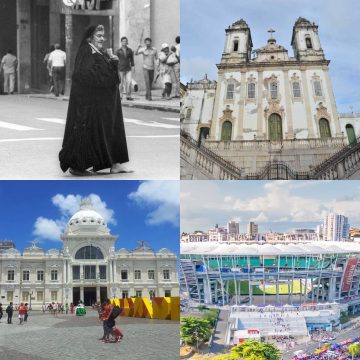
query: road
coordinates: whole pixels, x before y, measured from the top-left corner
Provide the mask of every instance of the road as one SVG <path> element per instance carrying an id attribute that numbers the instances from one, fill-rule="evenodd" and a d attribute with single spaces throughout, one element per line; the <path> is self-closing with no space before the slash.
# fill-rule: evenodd
<path id="1" fill-rule="evenodd" d="M 13 96 L 0 96 L 0 164 L 1 168 L 0 179 L 75 179 L 68 172 L 64 174 L 59 168 L 58 153 L 61 147 L 63 137 L 68 101 L 63 101 L 39 98 L 30 98 L 25 95 L 15 95 Z M 130 161 L 127 165 L 128 169 L 134 170 L 134 173 L 124 174 L 112 174 L 93 176 L 90 179 L 127 179 L 179 179 L 179 126 L 180 122 L 178 114 L 154 110 L 147 110 L 123 107 Z"/>

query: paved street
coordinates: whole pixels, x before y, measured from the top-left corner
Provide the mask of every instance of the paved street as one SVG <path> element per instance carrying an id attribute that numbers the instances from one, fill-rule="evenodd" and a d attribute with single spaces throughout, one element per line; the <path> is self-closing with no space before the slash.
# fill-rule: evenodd
<path id="1" fill-rule="evenodd" d="M 68 104 L 68 101 L 59 101 L 43 98 L 30 98 L 25 95 L 15 95 L 13 96 L 0 96 L 0 160 L 1 170 L 0 179 L 75 179 L 68 173 L 63 174 L 59 167 L 58 156 L 62 141 Z M 92 176 L 91 179 L 179 179 L 179 113 L 123 107 L 130 160 L 126 167 L 135 173 L 107 175 L 109 171 L 104 171 L 106 175 Z"/>
<path id="2" fill-rule="evenodd" d="M 58 360 L 75 359 L 79 360 L 116 359 L 141 360 L 166 360 L 179 359 L 179 322 L 130 318 L 121 318 L 116 321 L 117 325 L 124 333 L 124 337 L 120 343 L 103 343 L 97 339 L 102 336 L 102 324 L 97 318 L 97 312 L 90 310 L 85 317 L 79 317 L 72 315 L 60 315 L 55 319 L 51 315 L 40 312 L 31 312 L 27 323 L 18 326 L 18 320 L 14 314 L 14 324 L 8 325 L 4 317 L 0 323 L 0 360 Z"/>

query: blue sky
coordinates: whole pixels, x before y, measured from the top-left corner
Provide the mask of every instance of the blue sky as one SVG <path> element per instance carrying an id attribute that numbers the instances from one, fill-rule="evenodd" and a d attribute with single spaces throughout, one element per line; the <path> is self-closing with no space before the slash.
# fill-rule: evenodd
<path id="1" fill-rule="evenodd" d="M 297 18 L 301 16 L 315 22 L 319 27 L 320 41 L 327 59 L 331 60 L 330 67 L 330 73 L 339 112 L 350 112 L 351 105 L 354 112 L 360 112 L 360 94 L 359 90 L 360 76 L 359 60 L 360 56 L 358 25 L 360 21 L 360 0 L 301 0 L 253 0 L 249 1 L 241 0 L 181 0 L 181 34 L 182 40 L 181 79 L 184 84 L 191 79 L 201 79 L 206 72 L 211 80 L 217 80 L 217 69 L 215 65 L 220 62 L 222 52 L 224 47 L 225 29 L 234 22 L 242 18 L 248 23 L 251 31 L 254 49 L 266 45 L 269 35 L 267 30 L 272 28 L 276 31 L 274 35 L 278 44 L 282 45 L 289 51 L 289 55 L 293 57 L 293 51 L 290 44 L 293 26 Z"/>
<path id="2" fill-rule="evenodd" d="M 0 181 L 0 240 L 15 241 L 17 249 L 22 250 L 27 247 L 31 246 L 30 241 L 39 240 L 39 246 L 47 250 L 51 248 L 62 248 L 62 243 L 58 236 L 71 215 L 77 210 L 80 198 L 91 195 L 95 209 L 105 217 L 112 234 L 120 236 L 115 244 L 117 249 L 124 247 L 131 250 L 138 246 L 136 240 L 143 240 L 148 241 L 148 246 L 155 250 L 165 247 L 178 254 L 179 250 L 179 181 L 173 181 L 70 181 Z"/>
<path id="3" fill-rule="evenodd" d="M 181 181 L 181 232 L 188 232 L 199 230 L 205 231 L 217 224 L 224 227 L 229 220 L 235 220 L 240 222 L 240 232 L 246 232 L 246 226 L 249 221 L 254 221 L 258 223 L 260 232 L 277 231 L 288 231 L 298 228 L 314 228 L 323 221 L 324 216 L 330 212 L 335 212 L 348 216 L 350 225 L 354 227 L 360 227 L 360 181 L 350 181 L 345 181 Z"/>

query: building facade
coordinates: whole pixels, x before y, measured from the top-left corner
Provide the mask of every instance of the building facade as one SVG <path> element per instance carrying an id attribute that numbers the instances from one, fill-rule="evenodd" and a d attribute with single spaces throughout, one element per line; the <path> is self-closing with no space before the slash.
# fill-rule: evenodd
<path id="1" fill-rule="evenodd" d="M 358 132 L 355 116 L 347 120 L 345 114 L 341 123 L 338 114 L 329 72 L 329 62 L 321 46 L 318 26 L 306 19 L 299 17 L 293 27 L 291 43 L 293 56 L 288 55 L 288 49 L 277 43 L 272 30 L 266 46 L 254 50 L 249 25 L 242 19 L 235 22 L 225 30 L 225 41 L 224 50 L 218 68 L 218 78 L 216 83 L 205 78 L 199 81 L 190 81 L 182 102 L 182 133 L 189 135 L 203 147 L 195 156 L 185 144 L 182 150 L 181 178 L 186 179 L 239 178 L 243 179 L 262 178 L 289 178 L 289 174 L 263 174 L 269 164 L 281 163 L 291 171 L 301 174 L 305 178 L 313 177 L 312 171 L 346 146 L 355 142 Z M 343 176 L 344 171 L 340 169 L 339 176 Z M 214 169 L 220 166 L 220 171 Z"/>
<path id="2" fill-rule="evenodd" d="M 349 237 L 350 224 L 348 222 L 348 218 L 342 215 L 331 213 L 325 217 L 322 230 L 323 240 L 332 241 L 347 241 Z"/>
<path id="3" fill-rule="evenodd" d="M 64 303 L 77 303 L 80 299 L 87 305 L 113 297 L 123 298 L 134 297 L 179 296 L 179 288 L 177 272 L 177 256 L 167 249 L 163 248 L 157 252 L 152 251 L 142 240 L 137 248 L 131 251 L 124 248 L 115 251 L 115 241 L 117 237 L 111 234 L 102 216 L 95 211 L 88 200 L 83 200 L 80 210 L 71 217 L 61 238 L 63 242 L 63 250 L 52 249 L 46 252 L 34 244 L 21 254 L 18 250 L 12 248 L 0 253 L 0 297 L 3 304 L 11 301 L 15 304 L 22 302 L 29 302 L 33 308 L 40 308 L 43 303 L 48 303 L 52 301 Z"/>

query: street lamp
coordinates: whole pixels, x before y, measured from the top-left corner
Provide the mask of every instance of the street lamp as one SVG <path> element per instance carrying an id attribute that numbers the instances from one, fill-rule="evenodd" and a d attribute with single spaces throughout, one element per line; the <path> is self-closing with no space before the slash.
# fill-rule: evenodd
<path id="1" fill-rule="evenodd" d="M 30 294 L 30 299 L 29 310 L 32 310 L 31 305 L 31 303 L 33 292 L 32 290 Z"/>

